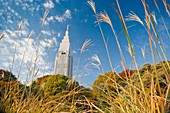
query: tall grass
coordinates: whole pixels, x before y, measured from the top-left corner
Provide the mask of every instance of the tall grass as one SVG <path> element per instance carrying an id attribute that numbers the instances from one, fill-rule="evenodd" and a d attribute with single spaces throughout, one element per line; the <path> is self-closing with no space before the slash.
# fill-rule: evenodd
<path id="1" fill-rule="evenodd" d="M 90 102 L 83 93 L 88 93 L 88 92 L 82 90 L 84 89 L 77 85 L 74 79 L 67 80 L 68 84 L 68 90 L 71 86 L 71 90 L 62 95 L 62 91 L 60 97 L 53 98 L 47 97 L 42 97 L 42 93 L 40 88 L 36 94 L 34 94 L 34 90 L 32 89 L 32 85 L 28 87 L 27 84 L 30 80 L 30 78 L 33 83 L 35 76 L 39 74 L 39 69 L 36 70 L 36 68 L 37 62 L 39 58 L 38 53 L 36 54 L 35 59 L 32 54 L 31 60 L 33 65 L 33 67 L 26 66 L 28 70 L 24 70 L 22 69 L 25 58 L 25 57 L 27 50 L 25 49 L 21 60 L 21 64 L 19 64 L 19 70 L 17 74 L 17 78 L 19 78 L 22 70 L 23 71 L 28 72 L 26 78 L 25 82 L 26 81 L 24 85 L 22 85 L 18 82 L 12 81 L 10 80 L 10 76 L 8 81 L 9 82 L 5 81 L 0 82 L 0 110 L 2 110 L 5 112 L 11 112 L 9 113 L 18 112 L 38 112 L 36 113 L 43 112 L 58 112 L 63 111 L 72 112 L 76 112 L 80 110 L 79 108 L 75 107 L 78 103 L 78 105 L 89 106 L 88 110 L 84 110 L 84 112 L 90 110 L 88 111 L 92 111 L 92 108 Z M 42 35 L 41 32 L 43 28 L 46 21 L 47 15 L 48 17 L 49 10 L 47 9 L 44 13 L 42 21 L 42 26 L 39 34 L 37 38 L 37 45 L 35 49 L 38 51 L 39 49 L 39 43 L 41 35 Z M 91 41 L 92 40 L 86 40 L 82 46 L 80 53 L 80 54 L 77 67 L 77 76 L 78 74 L 78 70 L 80 62 L 81 56 L 85 49 L 90 45 Z M 15 59 L 17 53 L 18 37 L 16 37 L 16 41 L 14 50 L 14 54 L 12 62 L 12 66 L 11 66 L 10 70 L 11 74 L 13 69 L 14 69 Z M 28 46 L 29 41 L 32 36 L 33 36 L 33 32 L 31 31 L 29 35 L 25 44 L 25 46 Z M 23 25 L 23 24 L 22 20 L 18 25 L 18 35 L 22 29 Z M 4 39 L 5 33 L 0 34 L 0 39 Z M 81 98 L 84 98 L 80 100 L 80 96 L 77 100 L 77 95 L 79 95 L 82 94 Z M 3 96 L 1 97 L 2 90 L 6 91 L 2 94 Z M 43 67 L 38 67 L 41 68 Z M 45 71 L 45 66 L 44 69 Z M 69 101 L 71 100 L 72 102 Z"/>
<path id="2" fill-rule="evenodd" d="M 6 112 L 44 112 L 42 113 L 51 112 L 89 112 L 116 113 L 120 112 L 125 113 L 161 113 L 166 112 L 166 108 L 170 102 L 169 98 L 170 86 L 170 80 L 169 76 L 170 72 L 170 64 L 163 45 L 159 34 L 155 24 L 158 24 L 156 17 L 154 13 L 150 12 L 149 6 L 144 0 L 140 0 L 143 7 L 145 15 L 145 21 L 142 21 L 132 10 L 125 19 L 122 13 L 123 7 L 122 9 L 121 5 L 118 0 L 115 0 L 116 6 L 112 5 L 113 11 L 115 11 L 120 20 L 122 28 L 122 33 L 117 33 L 113 23 L 106 11 L 98 13 L 96 9 L 95 2 L 89 0 L 87 2 L 93 10 L 95 17 L 95 22 L 98 25 L 105 48 L 111 69 L 111 73 L 104 73 L 103 63 L 97 55 L 92 56 L 91 64 L 99 69 L 103 73 L 98 77 L 99 85 L 95 80 L 93 87 L 92 92 L 84 90 L 81 86 L 78 86 L 74 79 L 68 79 L 66 89 L 68 90 L 63 90 L 56 95 L 60 96 L 52 97 L 42 93 L 44 86 L 45 82 L 40 84 L 39 90 L 35 92 L 32 86 L 28 87 L 27 88 L 26 84 L 22 85 L 18 82 L 11 81 L 9 76 L 9 82 L 4 81 L 0 82 L 0 95 L 2 89 L 6 91 L 1 98 L 0 96 L 0 108 Z M 129 28 L 126 24 L 126 21 L 137 21 L 142 25 L 148 36 L 148 41 L 151 53 L 153 65 L 151 68 L 144 71 L 138 67 L 139 65 L 136 59 L 138 56 L 135 52 L 128 29 Z M 123 53 L 122 46 L 119 41 L 119 34 L 125 33 L 128 46 L 128 50 L 134 63 L 135 71 L 131 77 L 131 71 L 124 71 L 124 76 L 120 74 L 114 73 L 117 67 L 113 67 L 114 62 L 111 58 L 110 53 L 106 39 L 104 33 L 104 29 L 101 23 L 103 22 L 109 25 L 112 32 L 118 48 L 121 59 L 120 64 L 124 70 L 128 68 L 126 58 Z M 37 53 L 36 58 L 32 58 L 33 67 L 28 67 L 26 81 L 32 80 L 33 84 L 34 77 L 39 73 L 39 69 L 36 70 L 36 66 L 39 57 Z M 83 44 L 81 48 L 77 63 L 76 72 L 75 78 L 79 75 L 79 69 L 82 55 L 85 49 L 90 46 L 92 40 L 86 40 Z M 153 0 L 158 11 L 160 13 L 162 22 L 168 37 L 170 37 L 166 22 L 160 11 L 159 6 L 155 0 Z M 18 37 L 16 37 L 16 41 L 15 45 L 13 58 L 11 67 L 10 68 L 10 73 L 13 70 L 15 61 L 16 53 L 17 49 Z M 23 54 L 22 59 L 17 75 L 18 79 L 22 71 L 23 64 L 27 50 L 25 49 Z M 42 25 L 41 29 L 42 30 L 46 21 L 49 12 L 48 8 L 44 13 L 42 21 Z M 169 6 L 165 0 L 162 0 L 164 5 L 166 13 L 170 16 L 169 10 Z M 39 42 L 41 35 L 41 30 L 40 32 L 37 38 L 37 46 L 36 50 L 39 51 Z M 141 52 L 144 59 L 146 60 L 145 47 L 141 47 Z M 155 56 L 159 56 L 158 57 L 160 61 L 161 72 L 157 65 Z M 23 22 L 21 21 L 18 25 L 18 34 L 23 26 Z M 27 38 L 26 47 L 31 37 L 32 39 L 33 32 L 31 32 Z M 0 34 L 0 41 L 5 37 L 5 33 Z M 161 83 L 165 87 L 162 89 Z M 46 64 L 44 68 L 45 69 L 47 64 Z M 165 59 L 165 62 L 162 60 Z M 98 64 L 93 63 L 97 62 Z"/>
<path id="3" fill-rule="evenodd" d="M 127 20 L 136 21 L 140 23 L 148 33 L 151 52 L 156 78 L 156 84 L 154 81 L 154 76 L 153 74 L 150 82 L 151 84 L 151 90 L 150 88 L 151 95 L 148 95 L 148 93 L 146 93 L 146 88 L 144 87 L 144 83 L 140 74 L 138 64 L 136 60 L 136 56 L 134 50 L 126 24 L 124 20 L 123 14 L 122 14 L 120 5 L 118 0 L 116 0 L 117 8 L 113 7 L 117 13 L 121 23 L 128 42 L 129 50 L 130 53 L 133 60 L 134 61 L 137 72 L 138 77 L 140 82 L 140 86 L 135 86 L 132 82 L 131 80 L 125 82 L 129 85 L 130 85 L 129 89 L 131 89 L 129 91 L 125 90 L 124 87 L 119 86 L 124 94 L 116 93 L 121 94 L 117 97 L 123 100 L 122 101 L 118 100 L 114 100 L 113 103 L 108 100 L 113 100 L 112 96 L 112 91 L 108 91 L 108 93 L 105 91 L 104 95 L 101 95 L 103 98 L 107 96 L 108 99 L 105 102 L 109 104 L 111 106 L 110 108 L 110 112 L 114 112 L 118 111 L 114 108 L 116 108 L 122 112 L 165 112 L 165 108 L 164 107 L 166 106 L 167 98 L 167 93 L 165 94 L 161 91 L 159 78 L 158 73 L 156 68 L 155 55 L 154 49 L 155 49 L 161 62 L 163 61 L 163 59 L 159 50 L 158 51 L 157 43 L 158 43 L 164 58 L 168 67 L 168 68 L 165 67 L 165 64 L 161 63 L 165 73 L 167 87 L 169 83 L 169 82 L 167 69 L 169 70 L 169 66 L 168 59 L 166 55 L 165 51 L 161 43 L 156 27 L 155 28 L 156 19 L 155 15 L 152 13 L 148 12 L 149 7 L 145 2 L 145 0 L 142 0 L 141 3 L 144 7 L 145 15 L 146 19 L 145 20 L 146 24 L 143 22 L 141 20 L 134 12 L 129 13 Z M 109 24 L 116 39 L 117 44 L 122 58 L 124 62 L 125 62 L 123 54 L 118 39 L 117 41 L 117 36 L 112 24 L 111 20 L 106 12 L 97 14 L 97 12 L 93 1 L 88 1 L 96 16 L 98 17 L 96 17 L 101 33 L 103 39 L 104 37 L 102 27 L 101 28 L 100 22 L 105 22 Z M 168 33 L 167 27 L 164 21 L 163 16 L 162 19 L 164 26 L 169 37 L 169 31 Z M 111 87 L 118 89 L 118 84 L 110 84 L 110 88 Z M 166 11 L 169 15 L 169 11 L 167 9 L 167 5 L 165 0 L 163 0 L 164 5 L 166 9 Z M 145 98 L 140 98 L 136 97 L 138 96 L 136 92 L 140 92 L 140 94 Z M 164 106 L 158 107 L 160 105 L 158 101 L 162 101 L 164 104 Z M 156 41 L 154 38 L 151 34 L 151 28 L 156 38 Z M 142 48 L 142 54 L 145 59 L 145 57 L 144 48 L 143 50 Z M 157 88 L 158 86 L 158 95 L 154 92 Z M 104 39 L 104 42 L 106 46 L 106 51 L 108 51 L 107 45 Z M 157 5 L 155 0 L 154 0 L 154 4 L 155 2 L 157 9 L 159 5 Z M 114 83 L 115 83 L 114 79 L 110 78 L 113 82 Z M 115 102 L 119 105 L 117 107 L 114 102 Z M 161 100 L 155 97 L 159 96 Z M 131 96 L 129 97 L 131 98 L 127 98 L 127 95 Z M 166 99 L 164 102 L 162 99 L 164 98 Z M 108 53 L 108 58 L 110 58 L 110 56 Z M 111 61 L 110 60 L 110 65 L 112 65 Z M 166 92 L 170 91 L 169 90 L 168 88 Z M 153 48 L 152 44 L 154 44 L 154 48 Z"/>

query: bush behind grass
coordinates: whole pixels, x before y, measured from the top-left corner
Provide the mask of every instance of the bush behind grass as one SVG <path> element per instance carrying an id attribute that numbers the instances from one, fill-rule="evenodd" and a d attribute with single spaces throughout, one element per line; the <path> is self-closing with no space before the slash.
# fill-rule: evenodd
<path id="1" fill-rule="evenodd" d="M 2 79 L 0 82 L 1 96 L 0 103 L 2 103 L 0 107 L 1 110 L 5 112 L 27 112 L 25 111 L 34 112 L 55 112 L 64 111 L 69 112 L 72 105 L 73 96 L 74 94 L 74 100 L 75 102 L 73 111 L 86 111 L 90 109 L 87 102 L 85 98 L 91 98 L 91 91 L 90 89 L 79 86 L 78 82 L 75 81 L 69 82 L 73 79 L 66 77 L 68 76 L 60 75 L 49 75 L 39 78 L 35 81 L 29 86 L 25 86 L 16 81 L 15 82 L 11 81 L 6 82 Z M 7 87 L 6 84 L 10 84 Z"/>
<path id="2" fill-rule="evenodd" d="M 34 80 L 30 86 L 25 86 L 18 82 L 17 80 L 13 81 L 5 81 L 6 77 L 0 80 L 0 102 L 1 103 L 0 109 L 5 112 L 49 112 L 59 112 L 63 111 L 68 112 L 72 111 L 73 108 L 73 112 L 95 112 L 99 111 L 108 112 L 124 112 L 121 110 L 127 111 L 131 111 L 138 112 L 143 111 L 148 112 L 145 108 L 147 106 L 145 102 L 141 87 L 140 86 L 140 82 L 136 70 L 125 70 L 118 74 L 110 72 L 103 74 L 98 76 L 98 78 L 93 85 L 92 90 L 79 86 L 78 82 L 74 81 L 66 76 L 62 75 L 49 75 L 39 78 L 35 82 Z M 156 80 L 156 76 L 154 70 L 154 66 L 149 64 L 144 64 L 140 70 L 141 77 L 144 84 L 145 90 L 148 97 L 148 101 L 151 102 L 151 99 L 154 98 L 152 101 L 156 101 L 154 105 L 155 111 L 162 110 L 168 112 L 170 109 L 170 89 L 168 89 L 168 84 L 166 81 L 166 74 L 163 70 L 162 64 L 166 64 L 165 62 L 161 62 L 156 65 L 159 81 L 157 84 Z M 151 93 L 152 84 L 154 84 L 153 89 L 155 90 L 153 96 L 151 98 Z M 161 93 L 159 92 L 158 83 L 159 83 L 161 89 Z M 170 70 L 168 70 L 168 74 L 170 74 Z M 168 79 L 170 79 L 170 75 L 168 75 Z M 116 75 L 116 83 L 114 80 Z M 72 101 L 74 100 L 74 106 L 72 102 Z M 153 82 L 150 82 L 152 78 Z M 116 85 L 118 85 L 118 90 L 116 86 Z M 72 98 L 74 94 L 74 99 Z"/>

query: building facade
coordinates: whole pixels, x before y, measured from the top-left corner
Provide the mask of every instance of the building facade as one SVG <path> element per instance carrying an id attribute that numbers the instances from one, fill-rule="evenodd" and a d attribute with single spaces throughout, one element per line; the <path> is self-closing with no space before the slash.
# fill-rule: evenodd
<path id="1" fill-rule="evenodd" d="M 56 55 L 54 69 L 54 74 L 60 74 L 65 75 L 71 77 L 72 77 L 73 60 L 73 57 L 72 57 L 70 44 L 68 31 L 69 27 L 68 24 L 66 30 L 65 35 L 61 43 L 60 44 L 58 51 L 58 53 Z"/>

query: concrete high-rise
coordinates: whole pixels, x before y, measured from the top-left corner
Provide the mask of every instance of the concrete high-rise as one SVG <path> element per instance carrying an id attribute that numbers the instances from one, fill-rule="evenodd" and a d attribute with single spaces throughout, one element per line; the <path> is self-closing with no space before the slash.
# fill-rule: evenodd
<path id="1" fill-rule="evenodd" d="M 72 77 L 73 60 L 73 58 L 71 54 L 70 42 L 69 40 L 68 31 L 69 27 L 68 24 L 66 30 L 65 35 L 61 43 L 60 44 L 57 55 L 56 54 L 54 69 L 54 74 L 60 74 L 65 75 L 71 77 Z"/>

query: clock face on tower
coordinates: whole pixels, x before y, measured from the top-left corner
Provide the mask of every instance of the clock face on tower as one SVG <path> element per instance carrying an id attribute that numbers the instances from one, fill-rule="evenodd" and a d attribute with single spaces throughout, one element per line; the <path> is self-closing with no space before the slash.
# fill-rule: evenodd
<path id="1" fill-rule="evenodd" d="M 61 43 L 60 44 L 58 52 L 56 56 L 54 68 L 54 74 L 62 74 L 67 76 L 72 77 L 72 60 L 73 62 L 72 58 L 73 60 L 70 50 L 70 43 L 68 33 L 68 25 L 67 27 L 64 38 L 63 39 Z"/>

